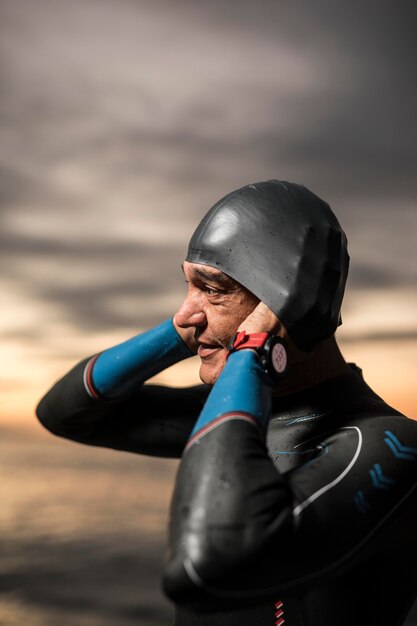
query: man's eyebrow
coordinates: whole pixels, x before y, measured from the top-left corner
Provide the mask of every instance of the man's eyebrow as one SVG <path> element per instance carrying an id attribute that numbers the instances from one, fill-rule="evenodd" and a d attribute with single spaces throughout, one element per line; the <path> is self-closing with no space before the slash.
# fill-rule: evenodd
<path id="1" fill-rule="evenodd" d="M 214 272 L 200 268 L 193 268 L 192 271 L 200 280 L 214 282 L 218 284 L 225 287 L 231 287 L 234 283 L 233 279 L 232 279 L 226 274 L 218 270 Z M 181 267 L 184 272 L 184 267 L 182 263 Z"/>
<path id="2" fill-rule="evenodd" d="M 229 287 L 233 284 L 233 280 L 228 276 L 222 272 L 219 271 L 215 273 L 205 270 L 196 267 L 193 271 L 199 278 L 206 281 L 215 282 L 220 285 L 227 287 Z"/>

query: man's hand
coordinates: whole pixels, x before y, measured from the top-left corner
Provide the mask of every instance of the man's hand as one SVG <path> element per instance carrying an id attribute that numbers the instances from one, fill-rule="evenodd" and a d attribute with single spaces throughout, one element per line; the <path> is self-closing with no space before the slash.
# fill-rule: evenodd
<path id="1" fill-rule="evenodd" d="M 244 321 L 239 326 L 238 331 L 244 331 L 248 334 L 262 332 L 269 332 L 276 335 L 280 334 L 279 332 L 283 327 L 277 317 L 265 303 L 260 302 Z"/>

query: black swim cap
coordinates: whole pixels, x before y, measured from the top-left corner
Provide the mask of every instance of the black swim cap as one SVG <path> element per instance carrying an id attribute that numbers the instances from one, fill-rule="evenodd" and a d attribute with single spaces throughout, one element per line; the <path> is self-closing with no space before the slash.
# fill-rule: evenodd
<path id="1" fill-rule="evenodd" d="M 331 336 L 341 322 L 340 311 L 348 270 L 349 260 L 346 237 L 336 217 L 326 203 L 302 185 L 275 180 L 245 186 L 225 196 L 210 209 L 195 231 L 190 241 L 186 261 L 208 265 L 219 269 L 240 283 L 270 307 L 284 325 L 294 343 L 303 351 L 310 351 L 321 341 Z"/>

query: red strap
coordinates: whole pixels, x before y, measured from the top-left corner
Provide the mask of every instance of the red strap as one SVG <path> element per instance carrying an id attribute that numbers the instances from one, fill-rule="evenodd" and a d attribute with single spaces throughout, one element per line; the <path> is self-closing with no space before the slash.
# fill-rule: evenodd
<path id="1" fill-rule="evenodd" d="M 246 334 L 246 331 L 241 331 L 236 334 L 235 339 L 233 343 L 233 351 L 250 348 L 258 348 L 263 346 L 269 336 L 268 332 Z"/>

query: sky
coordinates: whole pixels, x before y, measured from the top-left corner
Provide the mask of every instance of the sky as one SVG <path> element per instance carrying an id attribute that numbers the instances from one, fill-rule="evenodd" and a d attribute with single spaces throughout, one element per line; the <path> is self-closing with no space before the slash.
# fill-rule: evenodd
<path id="1" fill-rule="evenodd" d="M 319 0 L 315 2 L 188 0 L 0 0 L 0 231 L 1 345 L 0 420 L 33 424 L 33 406 L 46 389 L 76 361 L 156 324 L 174 313 L 186 291 L 180 267 L 190 235 L 205 212 L 223 195 L 247 183 L 274 178 L 301 183 L 330 203 L 348 235 L 351 265 L 339 342 L 347 359 L 356 360 L 377 392 L 400 409 L 417 418 L 415 387 L 417 372 L 416 131 L 417 89 L 415 77 L 417 7 L 414 2 L 371 2 L 359 4 Z M 195 362 L 186 362 L 161 376 L 162 382 L 184 384 L 197 379 Z"/>

